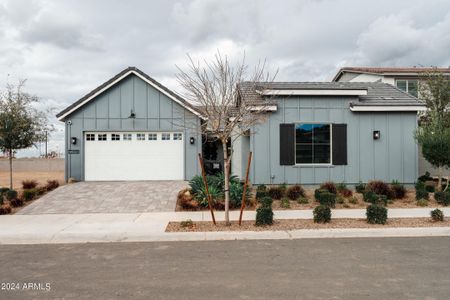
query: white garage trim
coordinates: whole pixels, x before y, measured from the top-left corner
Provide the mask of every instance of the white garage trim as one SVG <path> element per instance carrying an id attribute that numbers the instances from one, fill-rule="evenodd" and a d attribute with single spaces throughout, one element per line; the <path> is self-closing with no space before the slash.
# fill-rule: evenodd
<path id="1" fill-rule="evenodd" d="M 149 132 L 143 131 L 133 132 L 129 132 L 111 131 L 113 132 L 84 132 L 84 176 L 86 181 L 109 181 L 132 180 L 184 180 L 184 142 L 185 137 L 182 132 L 172 132 L 168 131 L 160 132 Z"/>

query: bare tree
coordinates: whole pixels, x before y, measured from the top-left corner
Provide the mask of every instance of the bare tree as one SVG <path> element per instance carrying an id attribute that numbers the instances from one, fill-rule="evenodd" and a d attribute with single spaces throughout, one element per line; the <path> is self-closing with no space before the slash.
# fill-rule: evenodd
<path id="1" fill-rule="evenodd" d="M 184 89 L 186 99 L 202 111 L 205 121 L 201 127 L 202 134 L 210 136 L 217 139 L 221 142 L 223 149 L 225 182 L 224 183 L 225 211 L 225 222 L 229 226 L 229 204 L 230 200 L 229 187 L 230 170 L 233 142 L 242 135 L 247 134 L 253 126 L 265 120 L 270 101 L 262 101 L 256 104 L 245 101 L 241 99 L 241 84 L 245 82 L 248 88 L 249 84 L 255 90 L 260 90 L 272 82 L 275 76 L 271 77 L 266 70 L 266 61 L 259 62 L 252 71 L 248 73 L 248 67 L 245 62 L 245 56 L 237 64 L 232 64 L 227 57 L 221 55 L 219 51 L 211 61 L 195 62 L 188 54 L 189 64 L 185 71 L 179 67 L 178 81 Z M 231 143 L 231 152 L 226 146 Z"/>

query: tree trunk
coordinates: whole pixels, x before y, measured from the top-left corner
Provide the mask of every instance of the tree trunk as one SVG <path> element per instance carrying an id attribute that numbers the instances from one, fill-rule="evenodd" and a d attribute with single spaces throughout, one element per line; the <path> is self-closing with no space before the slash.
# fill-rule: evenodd
<path id="1" fill-rule="evenodd" d="M 13 170 L 12 167 L 12 158 L 13 160 L 12 154 L 13 152 L 11 148 L 9 151 L 9 167 L 10 175 L 9 173 L 10 177 L 9 175 L 10 183 L 10 188 L 12 191 L 13 187 L 13 183 L 12 170 Z"/>
<path id="2" fill-rule="evenodd" d="M 229 217 L 229 209 L 230 197 L 229 188 L 230 184 L 229 180 L 230 176 L 229 171 L 230 173 L 229 165 L 229 161 L 227 145 L 227 141 L 222 141 L 224 160 L 224 173 L 225 177 L 224 181 L 225 205 L 225 222 L 227 226 L 231 225 Z"/>

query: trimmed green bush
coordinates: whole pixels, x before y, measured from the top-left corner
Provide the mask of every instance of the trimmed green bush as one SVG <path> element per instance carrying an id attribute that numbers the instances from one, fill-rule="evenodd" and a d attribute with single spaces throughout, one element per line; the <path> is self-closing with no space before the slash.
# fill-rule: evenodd
<path id="1" fill-rule="evenodd" d="M 286 192 L 286 196 L 290 199 L 295 201 L 296 200 L 300 197 L 304 197 L 305 196 L 305 192 L 302 186 L 300 185 L 295 185 L 290 187 L 289 187 Z"/>
<path id="2" fill-rule="evenodd" d="M 289 198 L 284 197 L 284 198 L 281 199 L 280 207 L 281 205 L 281 207 L 286 209 L 289 208 L 290 208 L 290 203 Z"/>
<path id="3" fill-rule="evenodd" d="M 450 194 L 447 190 L 447 192 L 436 192 L 434 193 L 434 197 L 437 202 L 438 203 L 442 205 L 446 206 L 450 204 Z"/>
<path id="4" fill-rule="evenodd" d="M 366 212 L 367 222 L 371 224 L 385 224 L 387 220 L 387 208 L 374 204 L 372 204 L 367 207 Z"/>
<path id="5" fill-rule="evenodd" d="M 416 200 L 423 199 L 424 199 L 428 200 L 429 198 L 429 193 L 424 189 L 419 189 L 417 190 L 416 191 Z"/>
<path id="6" fill-rule="evenodd" d="M 322 205 L 328 206 L 334 208 L 336 203 L 336 194 L 328 192 L 329 191 L 326 191 L 318 193 L 318 202 Z"/>
<path id="7" fill-rule="evenodd" d="M 262 198 L 269 196 L 267 191 L 263 190 L 257 190 L 256 193 L 256 198 L 259 202 Z"/>
<path id="8" fill-rule="evenodd" d="M 321 185 L 319 189 L 326 190 L 330 193 L 337 194 L 337 188 L 335 183 L 330 181 L 329 182 L 325 182 Z"/>
<path id="9" fill-rule="evenodd" d="M 0 196 L 2 196 L 6 194 L 6 192 L 10 189 L 6 187 L 1 187 L 0 190 Z"/>
<path id="10" fill-rule="evenodd" d="M 271 207 L 273 202 L 272 198 L 269 196 L 265 196 L 267 197 L 263 197 L 260 202 L 261 202 L 261 206 L 264 207 Z"/>
<path id="11" fill-rule="evenodd" d="M 425 172 L 425 174 L 419 177 L 418 180 L 419 181 L 420 181 L 424 182 L 433 180 L 434 179 L 430 176 L 431 174 L 429 172 Z"/>
<path id="12" fill-rule="evenodd" d="M 32 189 L 27 189 L 23 190 L 22 195 L 23 200 L 25 201 L 29 201 L 33 200 L 36 196 L 37 194 L 37 190 L 34 188 L 30 188 Z"/>
<path id="13" fill-rule="evenodd" d="M 425 187 L 426 191 L 430 193 L 434 193 L 435 191 L 435 185 L 433 184 L 426 184 Z"/>
<path id="14" fill-rule="evenodd" d="M 359 183 L 355 185 L 355 188 L 356 192 L 361 193 L 361 194 L 365 191 L 366 187 L 366 185 L 360 181 Z"/>
<path id="15" fill-rule="evenodd" d="M 281 199 L 284 195 L 284 190 L 282 188 L 278 187 L 270 187 L 268 191 L 269 196 L 276 200 L 281 200 Z"/>
<path id="16" fill-rule="evenodd" d="M 417 201 L 417 206 L 424 207 L 428 206 L 429 202 L 427 199 L 420 199 L 418 200 Z"/>
<path id="17" fill-rule="evenodd" d="M 314 192 L 314 196 L 317 202 L 318 200 L 319 202 L 320 194 L 323 193 L 328 192 L 328 190 L 322 189 L 318 188 L 320 189 L 316 189 Z"/>
<path id="18" fill-rule="evenodd" d="M 444 220 L 444 215 L 443 211 L 439 209 L 435 209 L 430 212 L 431 217 L 434 222 L 443 222 Z"/>
<path id="19" fill-rule="evenodd" d="M 322 205 L 318 205 L 320 206 L 315 207 L 313 211 L 314 222 L 317 223 L 327 223 L 331 221 L 331 210 L 329 206 Z"/>
<path id="20" fill-rule="evenodd" d="M 424 182 L 422 181 L 417 181 L 415 184 L 415 190 L 426 190 L 426 187 Z"/>
<path id="21" fill-rule="evenodd" d="M 13 190 L 8 190 L 6 193 L 6 199 L 11 201 L 12 200 L 16 199 L 18 195 L 17 191 Z"/>
<path id="22" fill-rule="evenodd" d="M 375 192 L 371 191 L 367 191 L 363 193 L 363 200 L 366 202 L 374 204 L 377 202 L 379 197 Z"/>
<path id="23" fill-rule="evenodd" d="M 297 203 L 302 204 L 308 204 L 309 202 L 307 198 L 305 197 L 300 197 L 299 199 L 298 197 Z"/>
<path id="24" fill-rule="evenodd" d="M 273 212 L 271 207 L 259 207 L 256 211 L 256 220 L 255 225 L 257 226 L 272 225 L 273 223 Z"/>

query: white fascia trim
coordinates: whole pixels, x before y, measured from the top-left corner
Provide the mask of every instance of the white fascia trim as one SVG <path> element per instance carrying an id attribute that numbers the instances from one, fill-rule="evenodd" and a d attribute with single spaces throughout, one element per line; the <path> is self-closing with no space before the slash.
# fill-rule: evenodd
<path id="1" fill-rule="evenodd" d="M 135 71 L 131 70 L 120 77 L 91 96 L 63 115 L 57 118 L 60 122 L 67 116 L 84 105 L 89 102 L 100 94 L 107 90 L 131 74 L 131 73 L 137 76 L 144 81 L 149 84 L 154 88 L 182 106 L 204 120 L 204 117 L 199 113 L 191 108 L 192 107 L 187 106 L 176 98 L 159 87 L 152 82 Z"/>
<path id="2" fill-rule="evenodd" d="M 361 112 L 368 111 L 425 111 L 427 107 L 421 106 L 354 106 L 349 108 L 352 111 L 363 111 Z"/>
<path id="3" fill-rule="evenodd" d="M 322 95 L 349 95 L 362 96 L 367 95 L 367 89 L 344 89 L 346 90 L 338 89 L 320 89 L 316 90 L 312 89 L 293 89 L 287 90 L 267 90 L 259 91 L 260 94 L 265 95 Z"/>
<path id="4" fill-rule="evenodd" d="M 277 111 L 277 106 L 275 105 L 253 105 L 255 106 L 250 106 L 250 111 Z"/>

